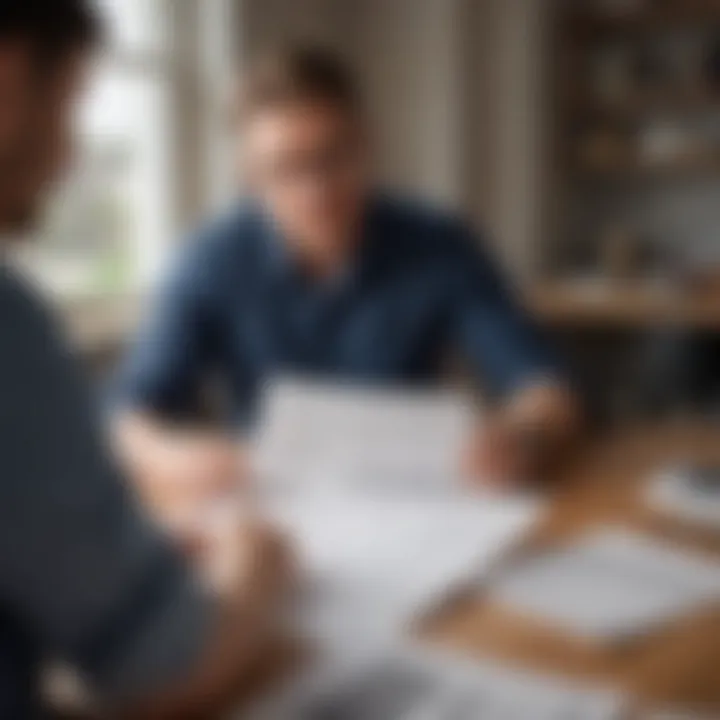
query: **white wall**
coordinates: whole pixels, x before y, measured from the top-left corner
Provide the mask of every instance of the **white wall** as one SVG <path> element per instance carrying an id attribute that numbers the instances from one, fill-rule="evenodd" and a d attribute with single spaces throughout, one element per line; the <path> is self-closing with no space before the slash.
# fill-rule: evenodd
<path id="1" fill-rule="evenodd" d="M 241 6 L 237 16 L 247 56 L 251 56 L 269 45 L 285 40 L 310 39 L 336 46 L 351 55 L 355 54 L 353 40 L 355 19 L 362 7 L 362 0 L 237 0 Z"/>
<path id="2" fill-rule="evenodd" d="M 547 166 L 550 119 L 548 115 L 551 93 L 546 62 L 550 55 L 547 47 L 549 27 L 548 3 L 543 0 L 493 0 L 495 28 L 494 63 L 494 90 L 488 100 L 496 104 L 493 143 L 496 149 L 492 164 L 496 189 L 493 194 L 494 218 L 494 231 L 500 241 L 500 250 L 515 272 L 527 277 L 534 275 L 540 266 L 546 219 L 544 211 L 551 179 Z"/>
<path id="3" fill-rule="evenodd" d="M 366 0 L 362 4 L 362 16 L 358 24 L 358 67 L 366 82 L 368 104 L 376 132 L 379 174 L 388 183 L 429 195 L 446 202 L 458 203 L 461 193 L 461 157 L 463 149 L 460 141 L 462 76 L 459 17 L 461 0 Z"/>
<path id="4" fill-rule="evenodd" d="M 546 114 L 549 94 L 545 63 L 547 56 L 549 3 L 545 0 L 357 0 L 363 6 L 357 42 L 360 69 L 368 84 L 368 95 L 377 129 L 381 176 L 391 182 L 459 206 L 477 223 L 486 228 L 500 255 L 518 276 L 531 277 L 541 265 L 543 235 L 546 226 L 544 208 L 548 185 L 546 132 L 549 124 Z"/>

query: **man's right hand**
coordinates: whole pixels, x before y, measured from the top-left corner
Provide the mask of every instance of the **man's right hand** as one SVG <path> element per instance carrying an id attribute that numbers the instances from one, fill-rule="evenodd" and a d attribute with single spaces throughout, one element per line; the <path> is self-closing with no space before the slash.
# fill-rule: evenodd
<path id="1" fill-rule="evenodd" d="M 295 579 L 294 556 L 286 540 L 277 530 L 260 520 L 242 519 L 238 513 L 228 514 L 224 521 L 211 528 L 201 552 L 193 558 L 199 573 L 217 602 L 217 616 L 203 656 L 199 659 L 194 671 L 183 683 L 152 699 L 142 707 L 134 709 L 132 715 L 156 719 L 212 716 L 238 701 L 237 692 L 245 692 L 242 685 L 258 666 L 267 659 L 268 652 L 283 635 L 284 606 Z"/>
<path id="2" fill-rule="evenodd" d="M 271 612 L 292 586 L 295 575 L 295 559 L 287 538 L 271 525 L 260 519 L 251 519 L 242 511 L 230 505 L 223 508 L 206 527 L 204 545 L 196 557 L 202 572 L 212 591 L 217 595 L 247 603 L 252 613 L 256 611 L 260 614 Z"/>
<path id="3" fill-rule="evenodd" d="M 233 490 L 241 480 L 243 473 L 240 451 L 232 440 L 206 433 L 172 433 L 160 439 L 149 452 L 142 479 L 142 485 L 151 495 L 150 500 L 153 505 L 173 505 L 179 502 L 199 503 Z"/>
<path id="4" fill-rule="evenodd" d="M 160 514 L 161 521 L 169 514 L 181 514 L 202 504 L 211 501 L 213 497 L 230 493 L 248 476 L 241 450 L 233 438 L 208 432 L 172 429 L 165 427 L 148 417 L 138 414 L 130 414 L 119 418 L 116 427 L 116 445 L 121 459 L 128 469 L 146 503 Z"/>

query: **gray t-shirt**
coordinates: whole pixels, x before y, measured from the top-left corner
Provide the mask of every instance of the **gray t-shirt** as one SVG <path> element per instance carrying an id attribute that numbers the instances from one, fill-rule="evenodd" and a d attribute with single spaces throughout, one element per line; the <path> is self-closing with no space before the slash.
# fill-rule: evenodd
<path id="1" fill-rule="evenodd" d="M 105 698 L 131 697 L 182 679 L 200 652 L 210 613 L 206 599 L 182 561 L 144 515 L 114 465 L 102 439 L 100 415 L 94 412 L 78 366 L 60 337 L 55 324 L 44 305 L 18 277 L 0 263 L 0 717 L 23 717 L 31 702 L 29 686 L 16 680 L 29 677 L 28 659 L 49 652 L 78 666 Z"/>

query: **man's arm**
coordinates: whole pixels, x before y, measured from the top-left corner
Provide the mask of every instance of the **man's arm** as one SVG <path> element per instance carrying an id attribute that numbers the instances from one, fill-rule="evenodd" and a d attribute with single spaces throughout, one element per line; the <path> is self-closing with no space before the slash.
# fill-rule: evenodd
<path id="1" fill-rule="evenodd" d="M 502 277 L 495 263 L 470 233 L 458 231 L 456 277 L 453 306 L 455 337 L 495 402 L 482 429 L 470 461 L 480 475 L 501 480 L 531 477 L 543 471 L 576 433 L 580 420 L 579 404 L 565 371 L 546 339 L 516 299 L 511 288 Z"/>
<path id="2" fill-rule="evenodd" d="M 215 592 L 214 619 L 203 654 L 196 661 L 191 672 L 179 682 L 168 685 L 120 707 L 122 715 L 129 718 L 143 717 L 152 720 L 182 717 L 206 717 L 237 702 L 237 693 L 241 684 L 265 657 L 266 652 L 278 637 L 277 617 L 280 613 L 281 603 L 292 579 L 293 559 L 282 537 L 271 528 L 260 524 L 246 525 L 238 532 L 221 536 L 219 553 L 211 547 L 208 579 Z"/>
<path id="3" fill-rule="evenodd" d="M 212 305 L 215 267 L 213 253 L 204 245 L 207 239 L 201 237 L 192 241 L 161 287 L 149 317 L 114 383 L 111 409 L 116 446 L 123 461 L 143 492 L 153 500 L 163 496 L 201 491 L 237 479 L 236 450 L 227 439 L 189 429 L 189 422 L 196 420 L 202 386 L 213 360 L 215 329 Z"/>
<path id="4" fill-rule="evenodd" d="M 132 478 L 146 505 L 156 512 L 158 517 L 171 523 L 175 517 L 216 495 L 230 491 L 246 476 L 245 459 L 237 440 L 222 433 L 193 428 L 175 427 L 159 418 L 141 410 L 120 410 L 112 422 L 115 450 Z"/>
<path id="5" fill-rule="evenodd" d="M 140 709 L 173 715 L 209 702 L 246 669 L 264 640 L 281 588 L 284 564 L 266 530 L 229 541 L 222 551 L 230 553 L 229 566 L 238 570 L 212 588 L 200 582 L 140 511 L 114 467 L 98 433 L 99 420 L 92 411 L 74 362 L 58 341 L 45 314 L 25 292 L 3 276 L 0 280 L 0 329 L 3 339 L 0 367 L 0 589 L 4 606 L 29 626 L 43 647 L 78 666 L 113 707 Z"/>

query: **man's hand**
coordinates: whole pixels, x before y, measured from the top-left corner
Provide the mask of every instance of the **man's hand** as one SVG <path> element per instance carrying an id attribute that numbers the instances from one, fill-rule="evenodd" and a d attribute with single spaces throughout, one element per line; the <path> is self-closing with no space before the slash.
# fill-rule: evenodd
<path id="1" fill-rule="evenodd" d="M 473 485 L 499 489 L 512 486 L 525 480 L 533 469 L 534 459 L 529 447 L 525 446 L 513 427 L 498 421 L 489 423 L 477 431 L 470 445 L 465 464 L 465 474 Z"/>
<path id="2" fill-rule="evenodd" d="M 148 457 L 146 475 L 141 480 L 142 487 L 150 493 L 153 505 L 178 502 L 199 503 L 233 490 L 240 483 L 244 473 L 240 451 L 234 442 L 226 438 L 200 433 L 173 433 L 160 440 L 153 449 L 154 457 Z"/>
<path id="3" fill-rule="evenodd" d="M 244 684 L 282 635 L 283 608 L 288 592 L 293 586 L 295 575 L 293 554 L 285 538 L 270 526 L 259 520 L 242 519 L 239 513 L 227 511 L 209 530 L 201 550 L 194 558 L 198 571 L 216 600 L 216 615 L 214 629 L 208 639 L 205 651 L 191 674 L 182 684 L 178 684 L 135 708 L 127 717 L 146 717 L 153 720 L 163 720 L 167 718 L 220 716 L 237 701 Z"/>
<path id="4" fill-rule="evenodd" d="M 203 545 L 196 556 L 202 573 L 212 590 L 222 596 L 232 595 L 237 592 L 251 604 L 257 604 L 260 611 L 284 595 L 291 585 L 295 572 L 295 561 L 287 539 L 273 527 L 261 519 L 249 518 L 246 512 L 229 503 L 206 517 Z"/>
<path id="5" fill-rule="evenodd" d="M 573 396 L 564 388 L 554 385 L 539 385 L 528 387 L 519 393 L 497 412 L 490 415 L 472 440 L 465 462 L 465 473 L 475 485 L 502 488 L 536 480 L 546 472 L 549 465 L 558 458 L 578 428 L 578 406 Z"/>
<path id="6" fill-rule="evenodd" d="M 179 430 L 165 427 L 148 417 L 138 414 L 127 414 L 116 421 L 116 445 L 120 458 L 127 467 L 142 497 L 150 507 L 159 512 L 161 519 L 170 514 L 175 515 L 209 501 L 213 498 L 233 491 L 248 475 L 243 453 L 233 438 L 208 432 Z"/>

